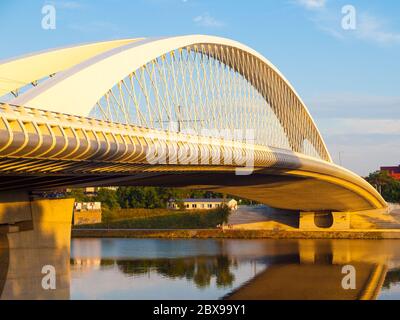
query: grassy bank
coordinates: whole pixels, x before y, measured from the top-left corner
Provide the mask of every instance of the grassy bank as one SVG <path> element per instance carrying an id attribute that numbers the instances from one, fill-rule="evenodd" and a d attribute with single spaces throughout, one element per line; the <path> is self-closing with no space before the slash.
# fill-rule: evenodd
<path id="1" fill-rule="evenodd" d="M 229 211 L 224 208 L 220 209 L 207 211 L 194 210 L 186 211 L 181 211 L 162 209 L 123 209 L 107 211 L 103 212 L 103 222 L 104 223 L 80 226 L 75 226 L 75 228 L 94 229 L 98 228 L 103 229 L 207 229 L 214 228 L 219 224 L 221 224 L 226 221 Z"/>

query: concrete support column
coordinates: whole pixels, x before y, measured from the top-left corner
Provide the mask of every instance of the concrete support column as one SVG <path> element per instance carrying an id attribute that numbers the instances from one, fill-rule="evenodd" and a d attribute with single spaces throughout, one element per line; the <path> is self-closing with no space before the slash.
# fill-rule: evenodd
<path id="1" fill-rule="evenodd" d="M 69 266 L 71 225 L 74 199 L 54 199 L 30 200 L 27 194 L 20 194 L 6 195 L 2 194 L 0 198 L 0 219 L 1 223 L 0 236 L 0 255 L 2 259 L 0 266 L 0 299 L 70 299 L 70 271 Z M 49 272 L 54 267 L 56 283 L 55 289 L 43 288 L 43 279 Z"/>
<path id="2" fill-rule="evenodd" d="M 330 212 L 324 213 L 312 212 L 300 212 L 299 230 L 308 231 L 320 231 L 327 230 L 332 231 L 339 230 L 346 230 L 350 229 L 350 217 L 349 212 Z"/>

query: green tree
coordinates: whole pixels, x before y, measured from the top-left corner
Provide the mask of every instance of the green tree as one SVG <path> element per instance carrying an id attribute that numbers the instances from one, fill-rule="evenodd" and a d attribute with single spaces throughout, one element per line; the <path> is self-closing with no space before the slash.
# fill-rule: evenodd
<path id="1" fill-rule="evenodd" d="M 223 223 L 227 223 L 228 221 L 229 216 L 231 213 L 231 209 L 230 211 L 229 207 L 225 204 L 217 210 L 217 212 L 221 217 Z"/>
<path id="2" fill-rule="evenodd" d="M 386 201 L 391 202 L 400 202 L 400 182 L 395 179 L 389 175 L 387 171 L 377 171 L 370 174 L 366 179 L 370 184 L 374 186 Z"/>
<path id="3" fill-rule="evenodd" d="M 162 207 L 162 202 L 160 199 L 159 194 L 156 189 L 157 188 L 151 187 L 145 187 L 144 190 L 144 200 L 145 208 L 153 209 Z"/>
<path id="4" fill-rule="evenodd" d="M 102 223 L 105 224 L 108 229 L 110 228 L 110 224 L 113 220 L 113 215 L 111 211 L 111 210 L 106 207 L 103 207 L 102 212 Z"/>
<path id="5" fill-rule="evenodd" d="M 103 207 L 105 207 L 108 209 L 119 209 L 120 207 L 117 195 L 117 192 L 114 190 L 103 188 L 102 188 L 98 190 L 97 194 L 93 199 L 92 201 L 101 202 Z"/>
<path id="6" fill-rule="evenodd" d="M 77 189 L 72 189 L 67 193 L 68 197 L 74 198 L 76 202 L 86 202 L 90 201 L 88 197 L 85 194 L 84 189 L 80 188 L 75 188 Z"/>
<path id="7" fill-rule="evenodd" d="M 187 191 L 182 190 L 174 188 L 152 187 L 120 187 L 117 191 L 117 196 L 119 204 L 121 208 L 146 208 L 150 209 L 157 208 L 166 208 L 167 202 L 171 199 L 181 199 L 187 196 Z"/>

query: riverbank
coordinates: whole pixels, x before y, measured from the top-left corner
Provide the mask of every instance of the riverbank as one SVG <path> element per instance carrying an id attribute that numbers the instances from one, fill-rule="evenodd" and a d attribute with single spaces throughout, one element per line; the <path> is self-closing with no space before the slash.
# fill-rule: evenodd
<path id="1" fill-rule="evenodd" d="M 351 217 L 350 229 L 338 231 L 325 230 L 303 231 L 298 228 L 298 214 L 261 206 L 248 207 L 242 206 L 236 211 L 231 213 L 228 217 L 220 211 L 172 211 L 163 209 L 151 210 L 136 209 L 127 211 L 114 212 L 112 223 L 83 226 L 73 229 L 72 236 L 78 238 L 104 238 L 187 238 L 202 239 L 217 238 L 258 239 L 400 239 L 400 212 L 395 210 L 388 214 L 377 213 L 359 214 L 353 213 Z M 220 224 L 226 219 L 230 227 L 223 230 L 216 228 L 216 224 Z M 242 228 L 250 223 L 254 223 L 253 227 Z"/>
<path id="2" fill-rule="evenodd" d="M 162 238 L 177 239 L 181 238 L 202 239 L 216 238 L 237 239 L 362 239 L 366 240 L 395 239 L 400 239 L 400 230 L 387 229 L 375 230 L 355 230 L 333 231 L 306 231 L 293 230 L 289 231 L 285 230 L 232 230 L 210 229 L 189 229 L 187 230 L 179 229 L 98 229 L 72 229 L 72 238 Z"/>

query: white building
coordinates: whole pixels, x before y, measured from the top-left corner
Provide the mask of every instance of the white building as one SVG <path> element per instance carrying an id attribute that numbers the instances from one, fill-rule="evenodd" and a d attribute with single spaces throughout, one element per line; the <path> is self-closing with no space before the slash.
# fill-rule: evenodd
<path id="1" fill-rule="evenodd" d="M 86 211 L 101 210 L 101 202 L 75 202 L 74 207 L 75 211 Z"/>
<path id="2" fill-rule="evenodd" d="M 238 204 L 235 199 L 183 199 L 179 201 L 173 200 L 172 199 L 168 203 L 166 208 L 171 209 L 180 210 L 179 205 L 183 204 L 183 208 L 187 210 L 209 210 L 218 208 L 225 204 L 231 210 L 237 210 Z"/>

